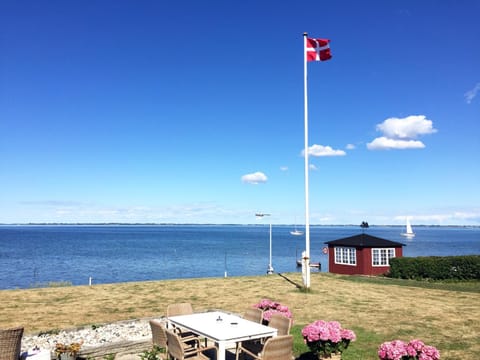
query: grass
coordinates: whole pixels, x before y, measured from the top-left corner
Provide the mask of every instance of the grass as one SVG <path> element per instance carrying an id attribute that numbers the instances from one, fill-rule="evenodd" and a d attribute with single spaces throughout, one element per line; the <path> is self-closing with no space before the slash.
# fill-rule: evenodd
<path id="1" fill-rule="evenodd" d="M 54 287 L 63 287 L 72 286 L 72 283 L 68 281 L 60 281 L 56 282 L 40 283 L 38 283 L 31 284 L 31 286 L 29 287 L 35 288 Z"/>
<path id="2" fill-rule="evenodd" d="M 340 276 L 344 280 L 358 282 L 390 285 L 394 285 L 412 287 L 418 287 L 426 289 L 433 289 L 468 292 L 480 293 L 480 281 L 455 281 L 451 280 L 442 282 L 438 281 L 422 281 L 412 280 L 396 279 L 385 277 L 376 277 L 354 276 Z"/>
<path id="3" fill-rule="evenodd" d="M 290 307 L 294 317 L 293 334 L 295 338 L 295 353 L 299 355 L 307 351 L 301 336 L 301 329 L 307 324 L 318 319 L 339 321 L 343 327 L 353 329 L 357 335 L 357 341 L 352 343 L 343 356 L 343 360 L 377 359 L 376 350 L 382 342 L 396 339 L 409 340 L 417 337 L 441 350 L 442 360 L 455 359 L 477 359 L 480 352 L 479 336 L 480 332 L 480 282 L 458 283 L 433 283 L 375 278 L 338 276 L 324 273 L 311 273 L 311 291 L 305 292 L 298 289 L 302 282 L 300 273 L 265 276 L 171 280 L 116 284 L 0 291 L 2 310 L 0 314 L 0 328 L 22 325 L 29 332 L 48 331 L 136 318 L 159 317 L 164 315 L 167 305 L 176 302 L 191 302 L 196 311 L 220 309 L 241 313 L 249 306 L 264 298 L 274 299 Z"/>

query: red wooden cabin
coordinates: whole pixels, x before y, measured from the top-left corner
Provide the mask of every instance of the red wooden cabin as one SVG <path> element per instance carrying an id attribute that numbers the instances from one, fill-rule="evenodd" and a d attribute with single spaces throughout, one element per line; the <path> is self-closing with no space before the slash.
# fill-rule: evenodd
<path id="1" fill-rule="evenodd" d="M 329 264 L 329 272 L 338 274 L 355 275 L 353 274 L 370 275 L 380 275 L 389 271 L 389 259 L 393 257 L 402 257 L 404 244 L 369 235 L 364 233 L 362 234 L 336 240 L 325 242 L 328 246 Z"/>

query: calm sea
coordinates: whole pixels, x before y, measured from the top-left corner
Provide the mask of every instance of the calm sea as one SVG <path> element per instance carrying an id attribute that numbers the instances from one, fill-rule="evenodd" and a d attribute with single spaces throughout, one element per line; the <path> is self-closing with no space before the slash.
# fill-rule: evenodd
<path id="1" fill-rule="evenodd" d="M 269 258 L 269 225 L 168 225 L 147 226 L 135 225 L 105 226 L 0 226 L 0 289 L 27 288 L 53 282 L 67 281 L 75 285 L 88 284 L 90 276 L 93 284 L 166 279 L 209 277 L 237 276 L 266 274 Z M 371 227 L 365 231 L 371 235 L 404 243 L 404 256 L 438 256 L 480 254 L 480 227 L 415 227 L 416 237 L 409 241 L 400 235 L 403 229 L 399 227 Z M 296 259 L 305 247 L 305 236 L 291 236 L 292 226 L 274 226 L 272 230 L 272 264 L 276 272 L 292 272 L 299 271 L 296 266 Z M 357 226 L 311 226 L 311 262 L 321 262 L 322 271 L 328 271 L 328 258 L 322 252 L 324 242 L 358 234 L 363 231 Z"/>

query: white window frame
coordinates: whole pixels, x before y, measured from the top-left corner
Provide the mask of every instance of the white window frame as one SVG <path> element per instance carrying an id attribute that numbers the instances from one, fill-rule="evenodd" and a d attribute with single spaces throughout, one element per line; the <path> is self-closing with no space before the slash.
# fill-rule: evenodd
<path id="1" fill-rule="evenodd" d="M 372 266 L 375 267 L 379 267 L 390 266 L 389 261 L 391 258 L 395 258 L 396 256 L 396 249 L 394 248 L 372 248 L 371 251 Z"/>
<path id="2" fill-rule="evenodd" d="M 356 248 L 354 247 L 334 247 L 334 260 L 335 264 L 347 265 L 351 266 L 355 266 L 357 265 Z"/>

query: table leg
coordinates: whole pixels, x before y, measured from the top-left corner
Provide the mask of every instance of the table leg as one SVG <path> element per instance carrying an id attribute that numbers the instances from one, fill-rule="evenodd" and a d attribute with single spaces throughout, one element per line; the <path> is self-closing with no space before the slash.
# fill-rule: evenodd
<path id="1" fill-rule="evenodd" d="M 225 360 L 226 354 L 226 343 L 222 341 L 218 342 L 218 355 L 217 360 Z"/>

